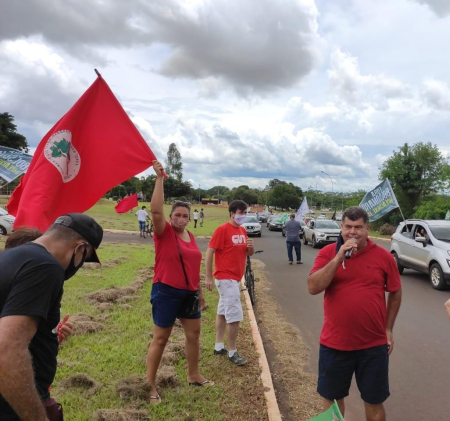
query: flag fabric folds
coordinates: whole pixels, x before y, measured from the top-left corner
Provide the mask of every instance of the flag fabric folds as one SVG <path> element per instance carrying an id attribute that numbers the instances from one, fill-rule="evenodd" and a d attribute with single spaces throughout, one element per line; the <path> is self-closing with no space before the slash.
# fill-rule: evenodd
<path id="1" fill-rule="evenodd" d="M 14 229 L 25 226 L 46 230 L 58 216 L 71 212 L 84 212 L 94 205 L 108 190 L 151 166 L 155 156 L 103 78 L 99 76 L 96 80 L 71 108 L 42 139 L 34 155 L 27 172 L 14 192 L 7 206 L 9 213 L 16 216 Z"/>
<path id="2" fill-rule="evenodd" d="M 448 210 L 445 216 L 445 220 L 450 220 L 450 210 Z"/>
<path id="3" fill-rule="evenodd" d="M 298 221 L 302 221 L 305 217 L 310 211 L 307 203 L 307 199 L 308 198 L 304 197 L 298 210 L 295 218 Z"/>
<path id="4" fill-rule="evenodd" d="M 138 202 L 137 195 L 136 193 L 132 195 L 121 200 L 115 207 L 116 214 L 117 213 L 125 213 L 134 208 L 134 207 L 138 207 Z"/>
<path id="5" fill-rule="evenodd" d="M 367 193 L 366 194 L 360 203 L 359 206 L 366 210 L 369 216 L 369 221 L 372 222 L 380 218 L 394 209 L 398 208 L 399 206 L 395 195 L 388 179 L 386 179 L 372 190 Z"/>

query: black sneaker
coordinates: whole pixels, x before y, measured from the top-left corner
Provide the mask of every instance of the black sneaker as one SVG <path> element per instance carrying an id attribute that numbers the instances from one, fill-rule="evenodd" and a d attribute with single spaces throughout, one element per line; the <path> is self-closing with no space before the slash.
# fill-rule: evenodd
<path id="1" fill-rule="evenodd" d="M 229 361 L 233 363 L 238 366 L 246 364 L 246 362 L 245 358 L 241 357 L 238 353 L 239 352 L 235 352 L 232 357 L 228 357 Z"/>
<path id="2" fill-rule="evenodd" d="M 214 351 L 214 355 L 228 355 L 228 351 L 225 347 L 223 348 L 222 349 L 218 351 L 215 348 Z"/>

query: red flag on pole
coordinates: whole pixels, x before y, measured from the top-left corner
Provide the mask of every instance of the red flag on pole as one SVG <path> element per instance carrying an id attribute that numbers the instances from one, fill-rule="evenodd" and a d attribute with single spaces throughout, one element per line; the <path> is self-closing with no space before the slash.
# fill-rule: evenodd
<path id="1" fill-rule="evenodd" d="M 125 213 L 135 207 L 138 207 L 138 202 L 137 195 L 136 193 L 132 195 L 123 199 L 116 205 L 115 209 L 116 213 Z"/>
<path id="2" fill-rule="evenodd" d="M 13 193 L 7 206 L 9 213 L 16 216 L 14 229 L 23 226 L 36 227 L 42 230 L 47 229 L 59 215 L 71 212 L 84 212 L 93 206 L 108 190 L 150 167 L 155 156 L 120 104 L 103 78 L 99 75 L 97 79 L 66 114 L 60 119 L 41 141 L 35 153 L 27 172 Z"/>

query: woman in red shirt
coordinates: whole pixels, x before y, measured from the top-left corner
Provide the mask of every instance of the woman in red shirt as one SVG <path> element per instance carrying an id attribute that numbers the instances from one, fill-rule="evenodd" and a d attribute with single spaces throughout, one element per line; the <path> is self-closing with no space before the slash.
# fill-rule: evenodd
<path id="1" fill-rule="evenodd" d="M 152 311 L 154 326 L 153 338 L 150 345 L 147 356 L 147 381 L 151 384 L 150 399 L 152 403 L 159 403 L 161 399 L 156 388 L 156 374 L 164 350 L 177 317 L 180 321 L 184 330 L 186 338 L 185 352 L 188 365 L 188 373 L 187 380 L 189 385 L 202 386 L 211 386 L 215 383 L 206 380 L 198 371 L 199 351 L 199 341 L 201 325 L 201 309 L 204 305 L 204 299 L 200 284 L 200 270 L 202 255 L 196 243 L 193 235 L 185 229 L 190 220 L 190 205 L 185 202 L 175 202 L 170 213 L 170 222 L 166 221 L 163 211 L 164 196 L 162 166 L 158 161 L 153 161 L 153 167 L 156 173 L 157 177 L 151 203 L 151 208 L 154 231 L 154 238 L 156 254 L 155 261 L 155 270 L 151 295 Z"/>

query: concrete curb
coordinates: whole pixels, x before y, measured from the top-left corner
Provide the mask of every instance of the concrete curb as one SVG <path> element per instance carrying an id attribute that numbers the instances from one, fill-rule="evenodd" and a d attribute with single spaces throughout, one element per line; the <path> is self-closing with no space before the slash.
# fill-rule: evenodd
<path id="1" fill-rule="evenodd" d="M 247 311 L 251 327 L 253 340 L 257 351 L 259 355 L 259 363 L 261 370 L 261 375 L 260 375 L 264 389 L 264 393 L 266 402 L 268 417 L 269 421 L 282 421 L 282 417 L 278 405 L 272 380 L 271 374 L 266 355 L 255 316 L 248 291 L 244 289 L 244 294 L 246 302 Z M 243 276 L 241 284 L 245 289 L 245 280 Z"/>

